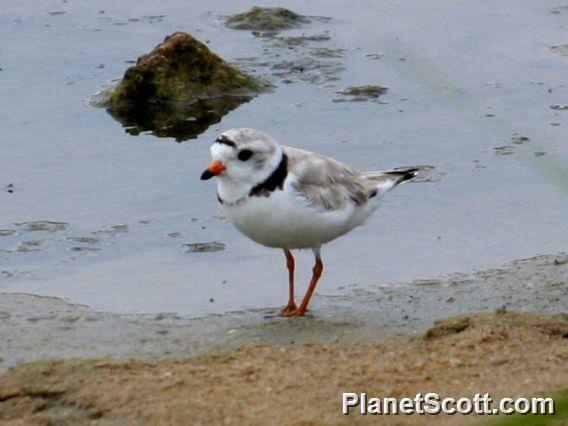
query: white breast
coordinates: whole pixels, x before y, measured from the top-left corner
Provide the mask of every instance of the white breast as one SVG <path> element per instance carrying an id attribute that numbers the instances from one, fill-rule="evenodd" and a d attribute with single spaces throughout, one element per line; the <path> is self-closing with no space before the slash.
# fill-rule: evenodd
<path id="1" fill-rule="evenodd" d="M 245 235 L 255 241 L 265 246 L 291 249 L 317 247 L 346 233 L 363 222 L 376 208 L 375 203 L 362 206 L 357 206 L 350 204 L 340 210 L 328 210 L 311 206 L 293 189 L 290 182 L 288 178 L 283 190 L 276 190 L 267 197 L 260 196 L 248 197 L 241 202 L 233 204 L 222 204 L 230 221 Z"/>

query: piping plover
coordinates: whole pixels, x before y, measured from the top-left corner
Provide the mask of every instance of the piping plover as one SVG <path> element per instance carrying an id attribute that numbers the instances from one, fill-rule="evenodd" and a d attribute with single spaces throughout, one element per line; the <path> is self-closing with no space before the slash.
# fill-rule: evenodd
<path id="1" fill-rule="evenodd" d="M 281 314 L 290 317 L 304 315 L 323 269 L 320 251 L 322 245 L 343 235 L 362 223 L 378 208 L 380 198 L 395 186 L 416 176 L 417 168 L 410 168 L 403 170 L 358 172 L 333 159 L 300 149 L 280 145 L 269 136 L 257 130 L 246 128 L 238 128 L 226 131 L 213 141 L 211 148 L 212 161 L 201 176 L 202 180 L 217 177 L 217 197 L 228 218 L 237 229 L 254 241 L 265 246 L 283 249 L 289 273 L 289 300 Z M 297 307 L 294 300 L 294 259 L 291 249 L 311 248 L 315 257 L 312 278 L 302 302 Z"/>

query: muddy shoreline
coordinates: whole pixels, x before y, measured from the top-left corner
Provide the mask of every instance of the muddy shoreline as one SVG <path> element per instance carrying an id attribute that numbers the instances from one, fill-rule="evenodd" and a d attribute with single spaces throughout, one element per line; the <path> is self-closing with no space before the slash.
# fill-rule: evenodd
<path id="1" fill-rule="evenodd" d="M 372 287 L 373 291 L 354 290 L 351 294 L 343 296 L 316 295 L 310 314 L 304 318 L 292 320 L 277 317 L 278 308 L 242 311 L 191 319 L 168 313 L 145 315 L 123 315 L 94 311 L 85 306 L 75 304 L 56 298 L 17 293 L 0 293 L 0 372 L 19 363 L 48 359 L 84 357 L 143 358 L 187 357 L 219 350 L 227 350 L 258 343 L 285 347 L 308 343 L 345 347 L 381 342 L 394 336 L 420 334 L 437 319 L 458 315 L 499 310 L 532 312 L 550 314 L 568 312 L 568 255 L 555 254 L 514 261 L 500 268 L 476 272 L 470 275 L 456 274 L 434 279 Z"/>

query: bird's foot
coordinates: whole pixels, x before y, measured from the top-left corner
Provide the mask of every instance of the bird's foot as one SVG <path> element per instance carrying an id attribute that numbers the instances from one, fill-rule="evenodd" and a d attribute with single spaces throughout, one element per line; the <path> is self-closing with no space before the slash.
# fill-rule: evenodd
<path id="1" fill-rule="evenodd" d="M 288 316 L 289 313 L 294 311 L 297 310 L 297 307 L 295 303 L 293 302 L 291 302 L 281 310 L 281 314 L 284 316 Z"/>
<path id="2" fill-rule="evenodd" d="M 289 310 L 283 311 L 282 310 L 282 315 L 285 317 L 297 317 L 304 316 L 306 310 L 302 310 L 297 308 Z"/>

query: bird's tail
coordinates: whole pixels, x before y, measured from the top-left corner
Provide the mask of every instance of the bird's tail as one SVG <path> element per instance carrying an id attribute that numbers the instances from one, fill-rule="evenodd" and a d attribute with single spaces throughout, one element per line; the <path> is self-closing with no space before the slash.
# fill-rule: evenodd
<path id="1" fill-rule="evenodd" d="M 388 171 L 372 171 L 364 172 L 363 175 L 368 179 L 372 181 L 381 182 L 387 181 L 391 182 L 394 186 L 405 181 L 410 180 L 416 177 L 420 169 L 421 168 L 415 167 L 409 167 L 405 168 L 401 168 Z"/>
<path id="2" fill-rule="evenodd" d="M 418 172 L 421 169 L 414 167 L 410 168 L 403 169 L 395 170 L 394 170 L 383 172 L 384 174 L 389 175 L 390 175 L 397 178 L 396 181 L 397 184 L 401 183 L 405 181 L 413 179 L 417 176 Z"/>
<path id="3" fill-rule="evenodd" d="M 370 171 L 362 173 L 366 180 L 365 186 L 369 189 L 369 197 L 372 198 L 378 195 L 380 199 L 384 194 L 392 189 L 399 184 L 406 181 L 411 180 L 417 177 L 418 173 L 421 169 L 420 167 L 408 167 L 404 168 L 400 168 L 388 171 Z"/>

